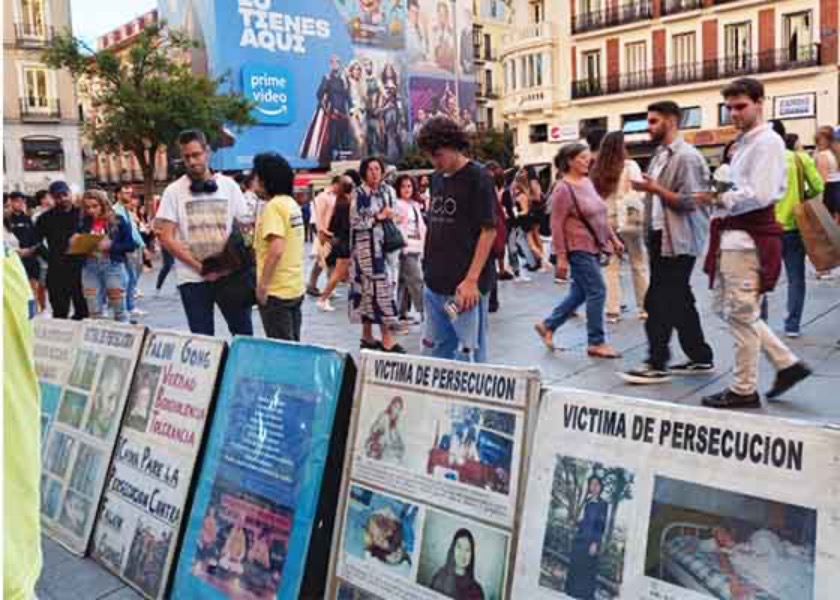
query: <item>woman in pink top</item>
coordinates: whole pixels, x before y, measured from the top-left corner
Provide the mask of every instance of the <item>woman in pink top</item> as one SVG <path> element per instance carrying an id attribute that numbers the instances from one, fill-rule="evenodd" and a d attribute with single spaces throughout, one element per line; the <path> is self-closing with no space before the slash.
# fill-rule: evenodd
<path id="1" fill-rule="evenodd" d="M 600 253 L 623 252 L 623 245 L 608 224 L 606 204 L 598 194 L 588 176 L 591 154 L 586 144 L 568 144 L 559 150 L 554 162 L 562 177 L 553 189 L 551 223 L 553 248 L 557 258 L 557 277 L 566 279 L 571 273 L 571 284 L 568 294 L 546 319 L 534 326 L 547 348 L 554 349 L 553 334 L 581 304 L 586 303 L 588 347 L 587 351 L 590 356 L 600 358 L 619 358 L 621 354 L 605 342 L 604 311 L 606 291 L 600 260 Z"/>

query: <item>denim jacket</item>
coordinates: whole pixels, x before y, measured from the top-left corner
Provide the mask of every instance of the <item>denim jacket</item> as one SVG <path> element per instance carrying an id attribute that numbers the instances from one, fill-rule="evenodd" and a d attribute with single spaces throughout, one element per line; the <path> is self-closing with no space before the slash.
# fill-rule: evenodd
<path id="1" fill-rule="evenodd" d="M 127 221 L 120 215 L 115 215 L 117 222 L 116 226 L 109 227 L 109 237 L 112 244 L 110 250 L 108 251 L 111 262 L 118 263 L 126 263 L 126 254 L 134 251 L 137 247 L 133 239 L 132 234 L 131 227 Z M 76 233 L 90 233 L 93 225 L 93 219 L 88 216 L 84 216 L 79 226 Z"/>
<path id="2" fill-rule="evenodd" d="M 664 223 L 662 245 L 662 256 L 676 256 L 683 255 L 698 256 L 703 253 L 709 229 L 709 210 L 695 203 L 692 194 L 696 192 L 707 191 L 709 187 L 710 172 L 707 162 L 697 149 L 680 138 L 676 138 L 670 145 L 661 145 L 655 153 L 650 165 L 654 165 L 661 153 L 668 153 L 663 159 L 667 161 L 658 178 L 658 183 L 679 195 L 679 206 L 675 208 L 663 202 Z M 650 231 L 653 196 L 649 194 L 645 198 L 646 229 Z"/>

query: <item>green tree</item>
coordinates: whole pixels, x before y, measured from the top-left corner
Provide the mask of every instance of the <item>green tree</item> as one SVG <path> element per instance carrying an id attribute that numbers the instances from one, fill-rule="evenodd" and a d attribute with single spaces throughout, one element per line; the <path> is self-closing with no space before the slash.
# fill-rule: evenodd
<path id="1" fill-rule="evenodd" d="M 124 55 L 120 56 L 106 49 L 95 52 L 83 42 L 68 32 L 58 35 L 44 53 L 43 60 L 50 67 L 67 69 L 77 80 L 84 78 L 91 82 L 92 103 L 98 117 L 85 122 L 85 132 L 97 151 L 115 152 L 124 149 L 133 153 L 142 169 L 146 197 L 150 198 L 154 188 L 154 155 L 158 148 L 173 146 L 181 130 L 192 128 L 204 131 L 212 144 L 224 135 L 223 126 L 230 125 L 237 129 L 255 123 L 251 114 L 252 104 L 239 94 L 218 91 L 226 78 L 213 78 L 193 73 L 187 57 L 199 44 L 177 31 L 166 29 L 165 22 L 145 29 Z"/>
<path id="2" fill-rule="evenodd" d="M 424 153 L 423 153 L 417 145 L 412 145 L 405 149 L 396 166 L 398 170 L 408 170 L 432 168 L 432 164 Z"/>
<path id="3" fill-rule="evenodd" d="M 506 169 L 514 166 L 515 159 L 513 137 L 511 130 L 505 127 L 503 130 L 495 129 L 487 129 L 479 131 L 471 136 L 472 150 L 472 154 L 475 159 L 481 162 L 486 162 L 492 160 L 498 162 L 502 167 Z"/>

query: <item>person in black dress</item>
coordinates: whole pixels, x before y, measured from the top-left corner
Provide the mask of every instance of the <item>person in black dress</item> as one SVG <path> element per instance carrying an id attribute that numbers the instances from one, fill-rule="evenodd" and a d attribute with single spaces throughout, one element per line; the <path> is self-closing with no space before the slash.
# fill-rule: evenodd
<path id="1" fill-rule="evenodd" d="M 318 309 L 332 313 L 335 309 L 328 301 L 339 282 L 347 280 L 349 272 L 350 254 L 350 207 L 355 186 L 350 176 L 345 175 L 340 178 L 338 186 L 335 205 L 329 221 L 328 231 L 331 250 L 326 260 L 328 266 L 332 268 L 331 276 L 317 303 Z"/>
<path id="2" fill-rule="evenodd" d="M 572 545 L 569 568 L 564 590 L 566 594 L 579 600 L 594 600 L 597 583 L 599 556 L 602 549 L 602 538 L 607 521 L 608 505 L 606 501 L 601 498 L 603 483 L 599 477 L 593 475 L 588 482 L 588 489 L 582 516 L 578 522 L 574 539 Z"/>

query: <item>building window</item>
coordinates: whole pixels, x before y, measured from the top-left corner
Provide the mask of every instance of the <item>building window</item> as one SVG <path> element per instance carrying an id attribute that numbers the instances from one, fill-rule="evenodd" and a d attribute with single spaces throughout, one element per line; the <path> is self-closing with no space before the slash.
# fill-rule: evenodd
<path id="1" fill-rule="evenodd" d="M 748 69 L 750 64 L 751 48 L 751 22 L 744 22 L 725 26 L 725 68 L 727 73 L 737 72 Z"/>
<path id="2" fill-rule="evenodd" d="M 45 111 L 49 110 L 49 101 L 48 84 L 49 74 L 48 70 L 42 67 L 25 67 L 23 70 L 24 82 L 24 96 L 25 108 L 31 111 Z"/>
<path id="3" fill-rule="evenodd" d="M 783 22 L 784 46 L 786 58 L 789 62 L 795 62 L 810 58 L 812 53 L 811 15 L 811 11 L 805 11 L 797 13 L 789 14 L 783 16 Z"/>
<path id="4" fill-rule="evenodd" d="M 536 82 L 535 65 L 535 55 L 531 54 L 527 56 L 528 72 L 527 87 L 534 87 Z"/>
<path id="5" fill-rule="evenodd" d="M 694 129 L 702 127 L 702 112 L 699 106 L 683 108 L 681 110 L 680 129 Z"/>
<path id="6" fill-rule="evenodd" d="M 535 57 L 535 74 L 536 78 L 535 82 L 536 86 L 541 87 L 543 84 L 543 59 L 542 54 L 536 54 Z"/>
<path id="7" fill-rule="evenodd" d="M 533 23 L 542 23 L 544 19 L 544 6 L 542 0 L 531 0 L 531 14 L 533 18 Z"/>
<path id="8" fill-rule="evenodd" d="M 727 126 L 732 124 L 732 123 L 728 107 L 725 103 L 718 103 L 718 120 L 719 126 Z"/>
<path id="9" fill-rule="evenodd" d="M 21 15 L 23 31 L 24 35 L 34 37 L 40 37 L 42 38 L 46 36 L 44 0 L 21 0 Z"/>
<path id="10" fill-rule="evenodd" d="M 494 125 L 493 118 L 494 117 L 493 112 L 493 108 L 491 107 L 487 107 L 486 110 L 486 127 L 489 129 L 493 129 Z"/>
<path id="11" fill-rule="evenodd" d="M 647 65 L 646 42 L 639 42 L 626 44 L 625 49 L 625 67 L 624 69 L 625 75 L 627 90 L 638 89 L 646 86 L 647 74 Z"/>
<path id="12" fill-rule="evenodd" d="M 56 138 L 42 138 L 30 137 L 22 139 L 23 151 L 23 167 L 25 171 L 62 171 L 64 166 L 63 163 L 63 152 L 61 140 Z"/>
<path id="13" fill-rule="evenodd" d="M 484 34 L 483 41 L 484 39 L 484 56 L 485 60 L 493 60 L 492 53 L 491 36 L 488 34 Z"/>
<path id="14" fill-rule="evenodd" d="M 687 81 L 694 81 L 696 78 L 697 65 L 696 44 L 696 34 L 693 32 L 673 36 L 672 42 L 673 46 L 673 78 L 674 82 Z"/>
<path id="15" fill-rule="evenodd" d="M 597 130 L 604 131 L 608 130 L 608 117 L 595 117 L 597 118 L 582 119 L 579 123 L 579 131 L 581 139 L 586 139 L 591 132 Z"/>
<path id="16" fill-rule="evenodd" d="M 529 142 L 534 143 L 547 142 L 548 138 L 548 128 L 547 124 L 536 124 L 529 127 Z"/>
<path id="17" fill-rule="evenodd" d="M 622 129 L 623 133 L 628 134 L 646 132 L 648 127 L 647 116 L 648 118 L 647 112 L 628 114 L 622 116 Z"/>
<path id="18" fill-rule="evenodd" d="M 582 67 L 581 71 L 584 79 L 593 84 L 599 84 L 601 77 L 601 54 L 600 50 L 582 52 Z"/>
<path id="19" fill-rule="evenodd" d="M 516 59 L 510 61 L 511 73 L 511 89 L 516 90 L 517 88 L 517 80 Z"/>
<path id="20" fill-rule="evenodd" d="M 488 69 L 484 71 L 485 78 L 484 76 L 485 91 L 486 95 L 490 95 L 494 93 L 493 86 L 493 79 L 491 70 Z"/>

